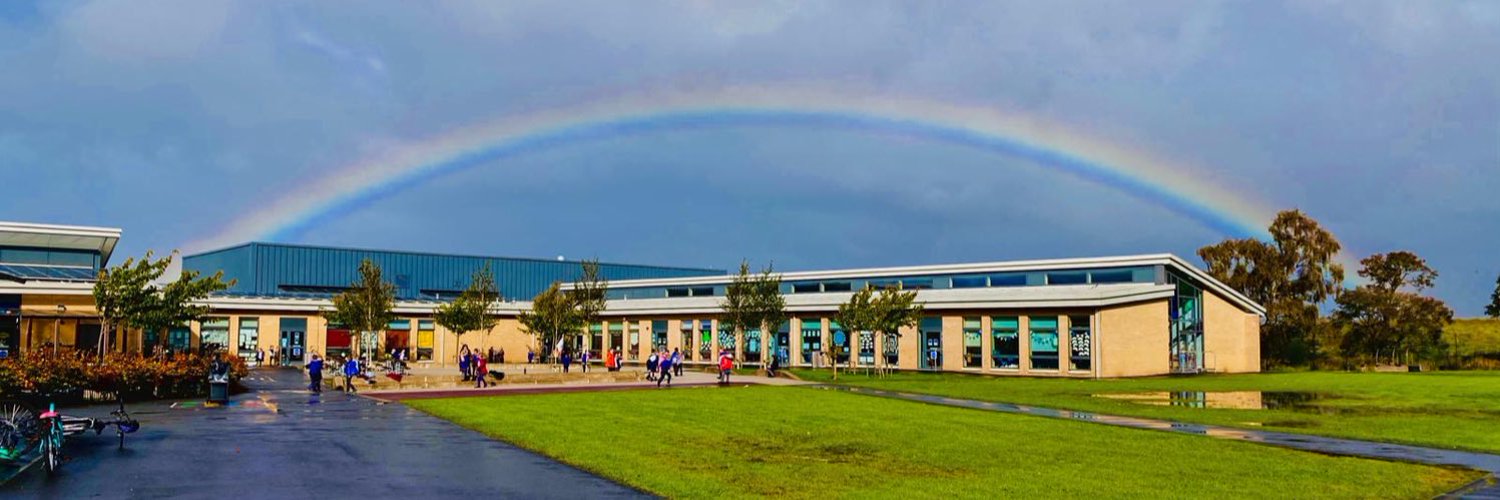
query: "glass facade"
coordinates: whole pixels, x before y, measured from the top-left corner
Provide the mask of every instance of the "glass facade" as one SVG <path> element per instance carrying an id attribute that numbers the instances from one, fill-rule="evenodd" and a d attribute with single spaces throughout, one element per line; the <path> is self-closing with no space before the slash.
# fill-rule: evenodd
<path id="1" fill-rule="evenodd" d="M 259 337 L 259 318 L 248 318 L 242 317 L 239 321 L 238 344 L 238 355 L 243 358 L 252 359 L 258 347 Z"/>
<path id="2" fill-rule="evenodd" d="M 1056 316 L 1030 316 L 1029 321 L 1030 339 L 1030 368 L 1034 370 L 1057 370 L 1059 366 L 1059 347 L 1058 320 Z"/>
<path id="3" fill-rule="evenodd" d="M 651 321 L 652 335 L 652 350 L 659 351 L 667 349 L 668 343 L 668 322 L 664 320 Z"/>
<path id="4" fill-rule="evenodd" d="M 680 323 L 680 344 L 679 351 L 684 361 L 692 361 L 694 352 L 694 327 L 693 320 L 682 320 Z"/>
<path id="5" fill-rule="evenodd" d="M 791 331 L 791 321 L 783 321 L 778 327 L 774 343 L 772 347 L 774 357 L 776 355 L 783 367 L 790 363 Z"/>
<path id="6" fill-rule="evenodd" d="M 725 323 L 721 322 L 719 326 L 719 344 L 721 349 L 733 352 L 737 345 L 735 332 L 732 327 Z"/>
<path id="7" fill-rule="evenodd" d="M 624 324 L 620 322 L 608 323 L 608 329 L 610 337 L 610 347 L 613 349 L 619 349 L 622 355 L 625 355 L 626 347 L 624 343 Z M 635 359 L 632 355 L 629 359 Z"/>
<path id="8" fill-rule="evenodd" d="M 992 357 L 993 367 L 1004 369 L 1019 369 L 1021 360 L 1020 355 L 1019 318 L 1014 316 L 999 316 L 991 318 L 992 340 Z"/>
<path id="9" fill-rule="evenodd" d="M 433 327 L 432 319 L 424 319 L 422 320 L 417 320 L 417 361 L 432 361 L 432 348 L 437 342 L 437 329 Z"/>
<path id="10" fill-rule="evenodd" d="M 216 352 L 227 348 L 229 344 L 229 331 L 230 327 L 229 318 L 225 317 L 210 317 L 202 320 L 200 331 L 200 351 L 206 353 Z"/>
<path id="11" fill-rule="evenodd" d="M 821 355 L 822 347 L 822 325 L 821 320 L 801 320 L 801 355 L 803 364 L 812 364 L 815 356 Z"/>
<path id="12" fill-rule="evenodd" d="M 831 346 L 834 350 L 835 362 L 841 364 L 848 364 L 851 353 L 851 339 L 849 333 L 840 325 L 835 321 L 830 321 L 830 328 Z"/>
<path id="13" fill-rule="evenodd" d="M 758 328 L 753 328 L 745 331 L 745 348 L 743 354 L 744 361 L 750 363 L 760 363 L 762 355 L 762 331 Z"/>
<path id="14" fill-rule="evenodd" d="M 884 333 L 885 337 L 883 343 L 883 354 L 885 358 L 885 362 L 887 366 L 897 366 L 899 362 L 899 341 L 900 337 L 894 332 Z"/>
<path id="15" fill-rule="evenodd" d="M 875 362 L 875 333 L 868 331 L 863 331 L 858 333 L 858 354 L 857 363 L 861 366 L 873 366 Z"/>
<path id="16" fill-rule="evenodd" d="M 1074 315 L 1069 317 L 1070 370 L 1077 371 L 1087 371 L 1091 369 L 1092 340 L 1091 317 L 1084 315 Z"/>
<path id="17" fill-rule="evenodd" d="M 712 320 L 703 319 L 697 321 L 699 334 L 699 345 L 698 350 L 701 360 L 706 361 L 713 361 L 712 345 L 713 341 L 712 336 Z"/>
<path id="18" fill-rule="evenodd" d="M 920 366 L 922 369 L 936 370 L 941 368 L 943 359 L 942 330 L 942 317 L 923 317 L 920 322 L 919 331 L 923 355 Z"/>
<path id="19" fill-rule="evenodd" d="M 982 320 L 978 317 L 963 317 L 963 324 L 964 354 L 963 360 L 965 368 L 982 368 L 983 357 L 982 344 Z"/>
<path id="20" fill-rule="evenodd" d="M 1198 373 L 1204 369 L 1204 356 L 1202 309 L 1202 290 L 1187 280 L 1175 274 L 1167 274 L 1168 283 L 1175 285 L 1176 293 L 1169 301 L 1170 339 L 1170 368 L 1173 373 Z"/>
<path id="21" fill-rule="evenodd" d="M 590 339 L 588 350 L 591 359 L 596 360 L 603 360 L 602 354 L 604 347 L 604 324 L 601 322 L 589 325 Z"/>
<path id="22" fill-rule="evenodd" d="M 640 359 L 640 350 L 641 336 L 639 330 L 639 326 L 633 322 L 627 321 L 622 324 L 628 338 L 628 347 L 626 356 L 628 360 L 634 361 Z"/>
<path id="23" fill-rule="evenodd" d="M 301 362 L 305 360 L 307 322 L 307 318 L 282 318 L 279 323 L 280 328 L 278 340 L 284 362 Z M 431 322 L 428 320 L 428 328 L 431 329 Z"/>

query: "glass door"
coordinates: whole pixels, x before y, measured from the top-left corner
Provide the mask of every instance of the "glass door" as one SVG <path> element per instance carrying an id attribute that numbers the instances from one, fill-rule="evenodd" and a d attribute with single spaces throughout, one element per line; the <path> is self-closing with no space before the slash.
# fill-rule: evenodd
<path id="1" fill-rule="evenodd" d="M 279 349 L 282 354 L 281 358 L 284 364 L 294 362 L 300 363 L 304 361 L 305 353 L 306 330 L 307 320 L 303 318 L 285 318 L 280 323 Z M 348 335 L 346 330 L 344 344 L 347 349 Z"/>
<path id="2" fill-rule="evenodd" d="M 923 350 L 921 364 L 921 368 L 929 370 L 936 370 L 941 369 L 943 361 L 942 331 L 942 319 L 938 317 L 929 317 L 921 319 L 920 330 Z"/>

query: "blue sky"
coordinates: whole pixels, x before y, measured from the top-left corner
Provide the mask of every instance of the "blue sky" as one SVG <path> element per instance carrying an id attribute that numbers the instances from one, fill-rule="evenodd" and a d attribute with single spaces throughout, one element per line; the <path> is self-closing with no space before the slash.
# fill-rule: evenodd
<path id="1" fill-rule="evenodd" d="M 322 174 L 387 148 L 510 116 L 627 94 L 731 86 L 819 85 L 1023 112 L 1104 140 L 1199 165 L 1197 175 L 1278 207 L 1298 207 L 1318 218 L 1356 253 L 1412 249 L 1440 271 L 1437 293 L 1463 315 L 1478 315 L 1500 267 L 1500 63 L 1500 3 L 1494 2 L 889 2 L 236 2 L 0 1 L 0 172 L 6 180 L 0 219 L 115 226 L 126 230 L 122 256 L 169 249 L 214 231 Z M 597 256 L 605 260 L 730 267 L 743 258 L 793 269 L 1158 252 L 1184 255 L 1226 236 L 1119 190 L 983 151 L 855 131 L 744 126 L 647 134 L 545 150 L 414 185 L 301 234 L 306 243 L 528 256 Z"/>

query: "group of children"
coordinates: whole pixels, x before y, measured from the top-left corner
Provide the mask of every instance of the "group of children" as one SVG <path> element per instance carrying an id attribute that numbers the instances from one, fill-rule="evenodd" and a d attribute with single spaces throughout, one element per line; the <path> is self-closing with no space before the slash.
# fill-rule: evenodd
<path id="1" fill-rule="evenodd" d="M 476 388 L 481 388 L 489 386 L 488 378 L 489 376 L 487 356 L 483 356 L 479 352 L 470 350 L 466 343 L 461 349 L 458 364 L 464 381 L 474 380 Z"/>

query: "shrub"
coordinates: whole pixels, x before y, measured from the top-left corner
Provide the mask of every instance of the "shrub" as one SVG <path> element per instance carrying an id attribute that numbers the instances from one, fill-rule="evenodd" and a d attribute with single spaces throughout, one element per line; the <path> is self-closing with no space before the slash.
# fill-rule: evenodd
<path id="1" fill-rule="evenodd" d="M 193 354 L 160 355 L 147 358 L 135 353 L 112 353 L 99 360 L 92 352 L 61 350 L 56 352 L 36 351 L 0 361 L 0 395 L 27 394 L 68 402 L 82 400 L 86 391 L 105 398 L 112 398 L 117 394 L 129 399 L 172 398 L 190 397 L 205 394 L 211 357 Z M 232 379 L 242 378 L 249 372 L 246 364 L 237 357 L 230 357 Z"/>

